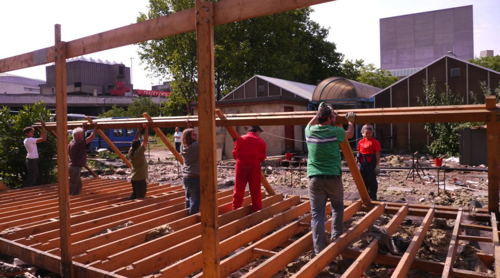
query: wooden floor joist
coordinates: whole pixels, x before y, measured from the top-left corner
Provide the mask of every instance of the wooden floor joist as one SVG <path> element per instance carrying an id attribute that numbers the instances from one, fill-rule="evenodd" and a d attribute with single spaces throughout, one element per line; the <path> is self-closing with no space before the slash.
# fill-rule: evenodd
<path id="1" fill-rule="evenodd" d="M 75 277 L 137 277 L 154 273 L 159 277 L 202 277 L 203 259 L 201 247 L 201 223 L 199 214 L 188 215 L 184 202 L 184 192 L 181 186 L 153 184 L 148 185 L 147 199 L 139 200 L 128 200 L 131 190 L 130 182 L 115 180 L 85 179 L 82 195 L 71 196 L 71 246 Z M 285 197 L 280 194 L 264 196 L 262 210 L 252 214 L 250 196 L 246 193 L 243 207 L 237 210 L 231 208 L 232 190 L 222 190 L 217 193 L 220 276 L 225 277 L 249 264 L 253 264 L 252 269 L 241 277 L 270 277 L 285 271 L 288 265 L 304 255 L 312 252 L 312 237 L 310 231 L 310 203 L 296 196 Z M 58 273 L 60 259 L 58 217 L 41 217 L 40 213 L 52 215 L 57 206 L 54 184 L 0 193 L 0 199 L 7 207 L 0 214 L 0 226 L 3 230 L 0 236 L 0 253 L 14 256 L 31 263 Z M 344 277 L 355 277 L 372 263 L 381 262 L 396 266 L 400 259 L 407 266 L 411 265 L 407 257 L 400 258 L 378 254 L 375 240 L 365 250 L 353 251 L 345 248 L 356 239 L 383 213 L 392 213 L 379 203 L 371 210 L 359 200 L 351 203 L 344 211 L 344 222 L 363 209 L 369 212 L 354 224 L 336 241 L 326 247 L 324 251 L 298 270 L 295 277 L 309 277 L 316 274 L 338 254 L 354 257 L 355 261 L 345 273 Z M 397 208 L 392 219 L 385 227 L 389 235 L 396 231 L 406 215 L 410 215 L 412 205 L 391 204 L 393 208 Z M 416 258 L 411 266 L 434 272 L 444 271 L 446 264 L 423 261 Z M 457 277 L 492 277 L 491 275 L 449 267 L 449 273 Z M 10 209 L 22 215 L 23 221 L 13 221 L 6 212 Z M 496 227 L 479 225 L 468 228 L 492 232 Z M 459 210 L 439 208 L 452 214 L 473 217 Z M 412 254 L 418 246 L 417 242 L 406 251 Z M 430 218 L 426 217 L 422 226 L 430 225 Z M 30 203 L 19 204 L 18 200 L 26 200 L 30 198 Z M 331 227 L 331 218 L 326 223 L 328 233 Z M 493 256 L 485 254 L 489 262 L 493 261 Z M 151 237 L 153 233 L 159 233 L 157 238 Z M 419 206 L 413 208 L 422 210 L 426 207 Z M 332 210 L 327 205 L 327 214 Z M 426 234 L 423 228 L 419 235 Z"/>

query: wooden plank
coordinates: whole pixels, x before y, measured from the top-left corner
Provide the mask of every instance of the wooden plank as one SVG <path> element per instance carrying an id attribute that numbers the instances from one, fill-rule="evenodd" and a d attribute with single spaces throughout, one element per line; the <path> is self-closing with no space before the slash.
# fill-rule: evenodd
<path id="1" fill-rule="evenodd" d="M 412 268 L 419 269 L 427 272 L 436 273 L 441 273 L 443 269 L 444 263 L 440 262 L 430 261 L 418 259 L 415 259 Z M 454 268 L 452 271 L 453 277 L 476 278 L 492 278 L 496 275 L 484 273 L 465 270 Z M 375 263 L 396 266 L 402 258 L 398 256 L 389 255 L 385 255 L 379 254 L 375 259 Z M 345 258 L 349 258 L 354 259 L 358 257 L 362 252 L 352 249 L 346 249 L 342 254 Z"/>
<path id="2" fill-rule="evenodd" d="M 403 112 L 377 113 L 377 112 L 362 114 L 356 116 L 356 123 L 360 124 L 367 123 L 417 123 L 458 122 L 464 122 L 477 121 L 488 122 L 492 116 L 491 112 L 485 109 L 463 110 L 450 110 L 442 111 L 436 108 L 436 110 L 426 111 L 420 111 L 416 109 L 412 112 Z M 306 125 L 310 120 L 312 116 L 300 114 L 294 114 L 297 112 L 288 112 L 288 115 L 270 116 L 238 117 L 228 117 L 226 121 L 217 120 L 215 125 L 220 126 L 228 125 L 233 126 L 256 125 Z M 189 119 L 189 124 L 195 126 L 199 126 L 198 117 L 183 117 L 168 118 L 164 117 L 160 118 L 155 117 L 153 127 L 187 127 L 186 119 Z M 110 120 L 96 120 L 101 128 L 137 128 L 148 122 L 141 117 L 136 119 L 122 120 L 118 119 Z M 70 122 L 68 127 L 81 126 L 81 121 Z M 55 123 L 46 123 L 49 130 L 55 128 Z M 341 124 L 345 122 L 345 118 L 339 117 L 338 120 Z"/>
<path id="3" fill-rule="evenodd" d="M 310 208 L 309 202 L 305 202 L 297 205 L 298 198 L 292 202 L 296 205 L 296 206 L 268 218 L 260 223 L 249 228 L 240 233 L 237 233 L 220 242 L 220 256 L 226 256 L 243 246 L 253 241 L 260 240 L 262 236 L 264 236 L 271 232 L 308 212 Z M 201 269 L 203 260 L 201 252 L 196 253 L 180 261 L 174 263 L 165 268 L 160 271 L 160 277 L 171 277 L 175 276 L 182 277 L 188 276 L 193 273 Z M 276 255 L 276 252 L 260 248 L 254 248 L 254 252 L 260 252 L 268 256 L 272 256 Z M 221 276 L 226 277 L 226 275 L 221 274 Z"/>
<path id="4" fill-rule="evenodd" d="M 165 135 L 161 129 L 157 127 L 153 127 L 153 129 L 155 133 L 174 156 L 176 159 L 180 164 L 184 164 L 184 160 L 182 156 L 180 155 L 172 144 Z M 142 114 L 151 125 L 153 121 L 153 120 L 150 115 L 146 112 Z"/>
<path id="5" fill-rule="evenodd" d="M 254 268 L 243 277 L 255 277 L 257 278 L 267 276 L 272 276 L 294 259 L 298 257 L 302 253 L 312 248 L 312 232 L 308 232 L 293 242 L 283 249 L 277 254 L 258 266 Z M 362 201 L 358 200 L 345 209 L 343 219 L 344 222 L 351 218 L 361 207 Z M 224 269 L 224 276 L 229 274 L 228 270 L 234 271 L 236 270 L 235 266 L 230 264 L 238 263 L 238 260 L 228 262 L 229 265 Z M 325 224 L 327 231 L 331 230 L 331 217 Z M 331 210 L 331 208 L 327 203 L 327 210 Z M 267 245 L 263 245 L 264 248 L 271 248 Z M 306 219 L 310 220 L 310 216 Z M 240 267 L 243 265 L 235 265 Z M 310 228 L 308 224 L 307 228 Z"/>
<path id="6" fill-rule="evenodd" d="M 276 194 L 272 187 L 269 183 L 263 172 L 261 170 L 261 175 L 260 180 L 261 178 L 261 183 L 266 190 L 268 194 L 272 195 Z M 239 134 L 234 127 L 230 126 L 225 126 L 227 131 L 231 136 L 234 142 L 235 141 L 241 136 Z M 222 120 L 226 120 L 227 119 L 224 114 L 220 109 L 216 109 L 216 113 L 218 117 Z"/>
<path id="7" fill-rule="evenodd" d="M 458 240 L 466 241 L 481 242 L 492 242 L 492 239 L 489 237 L 475 236 L 463 235 L 459 235 L 458 238 Z"/>
<path id="8" fill-rule="evenodd" d="M 499 213 L 499 207 L 500 161 L 500 148 L 499 144 L 500 140 L 500 124 L 496 121 L 498 120 L 497 115 L 498 110 L 496 106 L 496 96 L 487 96 L 485 100 L 485 107 L 490 111 L 490 118 L 487 124 L 487 138 L 488 170 L 488 208 L 490 212 Z"/>
<path id="9" fill-rule="evenodd" d="M 496 277 L 500 277 L 500 243 L 498 231 L 498 225 L 496 215 L 494 212 L 491 212 L 491 217 L 492 235 L 492 239 L 494 247 L 494 255 L 495 261 L 494 266 Z"/>
<path id="10" fill-rule="evenodd" d="M 214 206 L 217 187 L 217 169 L 215 119 L 215 102 L 214 35 L 214 3 L 203 0 L 195 0 L 196 18 L 196 30 L 198 73 L 198 117 L 203 120 L 199 122 L 199 163 L 204 166 L 200 168 L 200 179 L 204 184 L 201 188 L 201 203 L 200 207 L 202 228 L 202 242 L 201 242 L 204 261 L 203 272 L 206 277 L 219 278 L 219 245 L 217 215 L 216 207 Z"/>
<path id="11" fill-rule="evenodd" d="M 416 256 L 416 254 L 422 243 L 432 222 L 434 215 L 434 210 L 435 209 L 431 208 L 423 220 L 422 225 L 413 237 L 412 241 L 406 251 L 402 257 L 393 274 L 390 278 L 405 278 Z"/>
<path id="12" fill-rule="evenodd" d="M 154 19 L 114 29 L 74 40 L 68 42 L 67 58 L 76 57 L 105 50 L 137 43 L 149 40 L 158 39 L 183 33 L 195 31 L 195 16 L 196 10 L 192 8 Z M 332 1 L 333 0 L 281 0 L 278 2 L 263 0 L 243 1 L 245 0 L 225 0 L 217 3 L 217 15 L 215 18 L 215 24 L 219 25 L 258 16 L 262 16 L 294 9 L 301 8 L 316 4 Z M 54 62 L 55 47 L 46 48 L 0 60 L 0 72 L 10 71 Z"/>
<path id="13" fill-rule="evenodd" d="M 242 246 L 244 244 L 257 239 L 261 236 L 271 231 L 277 227 L 276 223 L 282 225 L 304 214 L 308 206 L 302 205 L 293 209 L 289 209 L 300 202 L 299 198 L 295 196 L 248 215 L 236 221 L 226 224 L 219 229 L 219 236 L 222 241 L 219 245 L 220 256 L 226 255 Z M 201 251 L 200 244 L 203 235 L 192 238 L 187 241 L 133 263 L 132 264 L 133 268 L 129 270 L 127 269 L 119 273 L 125 276 L 130 277 L 144 276 L 160 268 L 170 265 L 183 258 L 189 257 L 189 263 L 181 267 L 174 269 L 170 268 L 170 274 L 162 273 L 162 277 L 171 277 L 174 272 L 176 276 L 186 276 L 178 272 L 190 270 L 190 268 L 183 269 L 183 267 L 187 267 L 195 264 L 195 270 L 204 266 L 204 256 Z M 190 259 L 195 257 L 199 260 L 195 260 L 198 264 Z M 199 256 L 195 255 L 199 252 Z"/>
<path id="14" fill-rule="evenodd" d="M 363 273 L 368 267 L 375 259 L 378 254 L 378 248 L 379 240 L 375 238 L 369 245 L 341 276 L 343 278 L 347 278 L 362 277 Z M 384 227 L 388 237 L 390 236 L 396 231 L 400 228 L 400 225 L 408 213 L 408 206 L 403 206 L 393 218 Z"/>
<path id="15" fill-rule="evenodd" d="M 458 245 L 458 237 L 460 233 L 460 229 L 462 216 L 463 212 L 461 208 L 460 210 L 455 221 L 454 227 L 451 238 L 448 251 L 443 270 L 442 274 L 442 278 L 446 278 L 451 277 L 451 274 L 453 266 L 456 256 Z"/>
<path id="16" fill-rule="evenodd" d="M 59 184 L 59 210 L 60 218 L 61 260 L 62 274 L 66 277 L 74 277 L 72 270 L 72 259 L 70 235 L 71 235 L 70 212 L 69 186 L 68 177 L 68 152 L 67 147 L 68 145 L 66 132 L 67 120 L 65 116 L 67 113 L 67 89 L 66 46 L 65 42 L 61 42 L 61 26 L 57 24 L 55 27 L 55 49 L 56 107 L 56 115 L 63 115 L 57 118 L 57 136 L 63 140 L 58 140 L 57 145 L 57 163 L 58 169 L 57 173 Z"/>
<path id="17" fill-rule="evenodd" d="M 346 231 L 337 239 L 325 248 L 305 265 L 296 273 L 291 276 L 295 278 L 302 277 L 314 277 L 322 271 L 322 269 L 326 266 L 349 245 L 351 241 L 360 236 L 384 211 L 384 205 L 377 205 L 353 226 Z"/>
<path id="18" fill-rule="evenodd" d="M 371 199 L 369 195 L 363 179 L 361 175 L 360 171 L 358 167 L 348 140 L 346 137 L 345 140 L 339 144 L 342 151 L 344 158 L 348 165 L 350 171 L 359 193 L 361 199 L 365 205 L 371 205 Z"/>

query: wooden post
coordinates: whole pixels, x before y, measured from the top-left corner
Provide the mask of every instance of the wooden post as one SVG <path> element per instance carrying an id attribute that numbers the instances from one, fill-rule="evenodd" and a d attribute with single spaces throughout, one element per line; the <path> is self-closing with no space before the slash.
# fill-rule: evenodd
<path id="1" fill-rule="evenodd" d="M 268 194 L 272 195 L 276 194 L 263 173 L 261 172 L 261 182 L 264 187 L 268 193 Z M 240 136 L 233 126 L 225 126 L 227 131 L 231 136 L 234 142 L 235 141 L 240 137 L 238 136 Z M 224 114 L 220 109 L 216 109 L 216 113 L 218 117 L 222 120 L 226 120 L 227 119 Z"/>
<path id="2" fill-rule="evenodd" d="M 61 25 L 55 24 L 55 60 L 56 96 L 57 134 L 60 139 L 57 142 L 57 165 L 58 169 L 57 174 L 58 179 L 59 203 L 60 242 L 61 256 L 61 272 L 63 277 L 73 277 L 72 268 L 71 237 L 70 208 L 68 170 L 69 161 L 68 157 L 67 122 L 67 86 L 66 49 L 66 43 L 61 41 Z"/>
<path id="3" fill-rule="evenodd" d="M 371 199 L 369 195 L 363 179 L 359 170 L 351 148 L 349 142 L 346 138 L 340 145 L 342 152 L 350 170 L 351 174 L 359 192 L 360 197 L 365 205 L 371 205 Z"/>
<path id="4" fill-rule="evenodd" d="M 95 130 L 100 137 L 104 139 L 104 140 L 111 148 L 122 160 L 127 166 L 127 167 L 132 168 L 132 164 L 131 163 L 116 146 L 109 138 L 100 128 L 96 127 L 95 126 Z M 87 121 L 91 124 L 93 123 L 93 120 L 89 117 L 87 117 Z"/>
<path id="5" fill-rule="evenodd" d="M 492 240 L 494 248 L 494 252 L 493 256 L 495 259 L 494 266 L 496 277 L 500 277 L 500 243 L 498 231 L 498 225 L 496 217 L 496 214 L 493 212 L 491 212 L 491 216 L 492 236 Z"/>
<path id="6" fill-rule="evenodd" d="M 500 131 L 499 124 L 497 121 L 496 96 L 488 96 L 486 99 L 486 108 L 491 111 L 490 118 L 487 124 L 487 142 L 488 164 L 488 208 L 490 212 L 499 213 L 499 194 L 500 172 L 500 146 L 498 145 L 500 142 L 500 135 L 498 134 Z"/>
<path id="7" fill-rule="evenodd" d="M 161 129 L 157 127 L 153 127 L 153 131 L 154 130 L 156 135 L 158 135 L 167 148 L 172 152 L 176 159 L 179 163 L 184 164 L 184 160 L 183 158 L 177 151 L 165 135 L 161 130 Z M 146 112 L 142 114 L 148 121 L 152 125 L 153 121 L 150 115 Z"/>
<path id="8" fill-rule="evenodd" d="M 215 126 L 215 106 L 214 33 L 214 3 L 202 0 L 196 0 L 195 4 L 196 16 L 196 28 L 198 71 L 198 105 L 199 131 L 200 156 L 201 206 L 202 240 L 203 268 L 203 276 L 216 278 L 220 277 L 219 259 L 219 245 L 217 215 L 217 201 L 216 197 L 217 187 L 217 182 Z"/>

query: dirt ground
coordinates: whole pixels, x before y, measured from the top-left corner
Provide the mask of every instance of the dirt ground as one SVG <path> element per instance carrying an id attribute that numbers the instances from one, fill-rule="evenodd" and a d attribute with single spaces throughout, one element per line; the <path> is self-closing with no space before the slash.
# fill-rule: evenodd
<path id="1" fill-rule="evenodd" d="M 432 161 L 423 157 L 419 157 L 419 167 L 432 169 L 412 170 L 412 156 L 383 156 L 381 164 L 381 173 L 378 177 L 379 186 L 378 195 L 379 200 L 384 201 L 459 206 L 467 208 L 473 203 L 485 205 L 487 201 L 487 173 L 484 166 L 472 167 L 460 165 L 455 157 L 444 161 L 443 168 L 439 169 L 439 184 L 438 180 L 438 170 L 432 165 Z M 270 157 L 265 165 L 265 172 L 270 183 L 277 192 L 290 195 L 308 196 L 306 170 L 303 160 L 299 158 L 292 162 L 280 162 L 281 157 Z M 443 262 L 446 255 L 450 237 L 454 225 L 453 220 L 435 219 L 418 254 L 418 258 Z M 181 167 L 167 150 L 150 150 L 147 154 L 149 164 L 149 182 L 182 184 Z M 471 270 L 491 273 L 491 269 L 484 266 L 475 254 L 478 246 L 461 243 L 455 267 Z M 130 173 L 129 169 L 120 167 L 121 161 L 110 159 L 99 159 L 91 165 L 102 178 L 115 179 L 127 179 Z M 401 253 L 406 249 L 415 231 L 420 225 L 421 219 L 410 219 L 403 223 L 400 230 L 391 238 L 394 244 Z M 229 160 L 218 162 L 218 180 L 219 188 L 231 188 L 234 184 L 234 161 Z M 377 221 L 376 225 L 359 240 L 351 244 L 351 248 L 363 249 L 376 237 L 376 229 L 389 222 L 390 216 L 386 215 Z M 356 186 L 344 163 L 343 185 L 344 184 L 345 199 L 352 200 L 360 199 Z M 349 266 L 350 260 L 334 260 L 318 277 L 337 277 Z M 306 254 L 290 264 L 274 277 L 289 277 L 310 259 L 313 254 Z M 57 276 L 29 266 L 21 266 L 21 272 L 6 277 L 38 277 L 51 278 Z M 390 277 L 394 267 L 373 264 L 365 274 L 365 277 Z M 0 261 L 11 265 L 0 265 L 0 273 L 5 273 L 14 266 L 21 264 L 13 258 L 1 257 Z M 440 276 L 412 270 L 408 277 L 440 277 Z M 231 277 L 239 277 L 253 266 L 249 265 L 244 269 L 232 274 Z M 364 213 L 358 213 L 348 225 L 362 217 Z M 451 170 L 456 168 L 461 170 Z"/>

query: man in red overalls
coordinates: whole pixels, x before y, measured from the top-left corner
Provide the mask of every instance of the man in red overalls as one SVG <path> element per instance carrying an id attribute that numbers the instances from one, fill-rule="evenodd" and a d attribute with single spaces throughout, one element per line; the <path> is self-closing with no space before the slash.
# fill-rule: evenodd
<path id="1" fill-rule="evenodd" d="M 235 185 L 233 195 L 233 209 L 236 209 L 242 206 L 246 184 L 249 183 L 249 187 L 252 201 L 252 206 L 253 212 L 262 209 L 261 184 L 261 163 L 266 159 L 266 144 L 264 140 L 260 138 L 262 130 L 259 126 L 252 126 L 247 133 L 247 134 L 240 137 L 235 141 L 233 152 L 233 156 L 236 161 L 235 174 Z"/>

